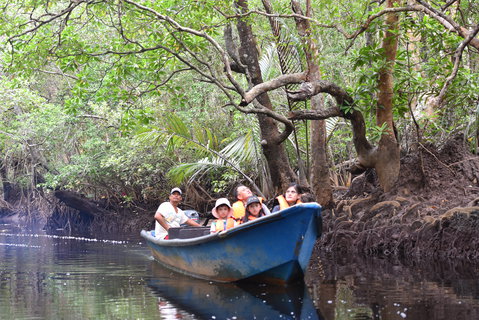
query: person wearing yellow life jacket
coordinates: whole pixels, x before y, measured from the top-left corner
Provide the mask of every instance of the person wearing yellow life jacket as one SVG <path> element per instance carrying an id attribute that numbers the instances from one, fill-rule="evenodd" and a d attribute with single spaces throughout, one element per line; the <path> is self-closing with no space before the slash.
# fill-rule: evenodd
<path id="1" fill-rule="evenodd" d="M 272 212 L 272 213 L 288 208 L 293 205 L 300 203 L 302 203 L 301 200 L 301 190 L 300 186 L 295 183 L 291 183 L 288 187 L 284 195 L 281 195 L 276 198 L 278 203 L 278 205 L 274 206 Z"/>
<path id="2" fill-rule="evenodd" d="M 238 201 L 234 202 L 232 206 L 233 212 L 233 218 L 238 221 L 241 221 L 245 214 L 245 208 L 247 199 L 251 196 L 253 196 L 251 189 L 244 185 L 240 184 L 236 188 L 233 193 L 233 195 Z M 263 202 L 263 200 L 260 196 L 259 198 L 262 205 L 265 214 L 270 214 L 269 210 Z"/>
<path id="3" fill-rule="evenodd" d="M 242 223 L 245 223 L 266 215 L 263 208 L 264 204 L 262 204 L 259 198 L 255 196 L 250 196 L 247 200 L 245 210 L 245 214 L 242 220 Z"/>
<path id="4" fill-rule="evenodd" d="M 219 232 L 230 229 L 238 225 L 238 223 L 232 218 L 233 212 L 229 200 L 225 198 L 220 198 L 216 200 L 215 206 L 212 210 L 213 216 L 218 219 L 212 223 L 210 229 L 211 233 Z"/>

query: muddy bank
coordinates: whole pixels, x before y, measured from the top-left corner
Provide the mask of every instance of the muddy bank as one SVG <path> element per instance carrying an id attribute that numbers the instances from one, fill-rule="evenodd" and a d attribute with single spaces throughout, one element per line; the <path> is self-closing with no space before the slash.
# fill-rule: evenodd
<path id="1" fill-rule="evenodd" d="M 430 257 L 435 258 L 457 258 L 471 260 L 479 260 L 479 158 L 469 152 L 460 135 L 447 143 L 439 151 L 430 145 L 419 145 L 417 152 L 403 156 L 401 163 L 401 175 L 395 188 L 390 193 L 382 193 L 377 187 L 374 172 L 367 172 L 355 178 L 349 190 L 343 194 L 338 195 L 335 208 L 324 211 L 323 236 L 316 246 L 327 252 L 336 252 L 408 258 Z"/>

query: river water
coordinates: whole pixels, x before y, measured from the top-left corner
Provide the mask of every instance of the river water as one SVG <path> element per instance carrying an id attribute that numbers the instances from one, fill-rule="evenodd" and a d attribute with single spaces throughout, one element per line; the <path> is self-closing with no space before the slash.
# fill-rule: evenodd
<path id="1" fill-rule="evenodd" d="M 216 284 L 179 275 L 165 269 L 152 260 L 149 250 L 137 235 L 121 239 L 106 236 L 102 239 L 83 237 L 48 235 L 41 232 L 22 231 L 5 224 L 0 225 L 0 319 L 328 319 L 479 319 L 479 271 L 473 266 L 462 263 L 421 264 L 412 262 L 406 264 L 395 261 L 350 259 L 331 257 L 316 258 L 311 264 L 315 267 L 306 276 L 311 287 L 300 284 L 284 287 L 252 285 Z"/>

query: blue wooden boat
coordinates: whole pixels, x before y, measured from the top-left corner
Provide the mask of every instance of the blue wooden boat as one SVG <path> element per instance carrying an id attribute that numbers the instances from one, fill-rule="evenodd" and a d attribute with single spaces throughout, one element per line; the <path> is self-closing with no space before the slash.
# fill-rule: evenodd
<path id="1" fill-rule="evenodd" d="M 155 259 L 160 263 L 171 270 L 202 279 L 220 282 L 248 281 L 283 284 L 302 278 L 308 265 L 316 238 L 321 234 L 321 207 L 317 202 L 297 205 L 270 215 L 262 217 L 234 228 L 222 232 L 189 239 L 178 239 L 166 240 L 154 238 L 150 231 L 141 230 L 141 235 L 145 238 Z"/>
<path id="2" fill-rule="evenodd" d="M 214 283 L 178 274 L 172 278 L 171 271 L 152 260 L 151 270 L 152 278 L 148 279 L 146 283 L 153 293 L 163 302 L 169 302 L 165 307 L 166 311 L 170 311 L 172 307 L 194 314 L 195 318 L 202 319 L 300 319 L 319 320 L 323 319 L 319 311 L 315 308 L 307 287 L 302 281 L 285 286 L 258 285 L 254 283 Z M 163 308 L 159 305 L 160 315 Z"/>

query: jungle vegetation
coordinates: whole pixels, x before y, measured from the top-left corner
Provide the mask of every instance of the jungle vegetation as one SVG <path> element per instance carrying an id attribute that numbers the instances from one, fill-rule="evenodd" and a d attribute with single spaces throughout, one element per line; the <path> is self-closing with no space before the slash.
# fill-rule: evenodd
<path id="1" fill-rule="evenodd" d="M 479 3 L 469 0 L 428 1 L 424 0 L 337 1 L 203 0 L 190 1 L 110 0 L 0 0 L 0 155 L 0 178 L 2 186 L 2 207 L 8 209 L 22 203 L 28 207 L 27 215 L 52 205 L 53 191 L 69 190 L 93 199 L 136 207 L 149 202 L 157 203 L 172 185 L 181 185 L 204 200 L 228 194 L 236 183 L 243 181 L 268 198 L 280 192 L 293 180 L 309 186 L 319 202 L 326 206 L 333 202 L 333 190 L 349 186 L 353 174 L 373 167 L 384 192 L 393 187 L 401 170 L 400 157 L 430 142 L 440 145 L 453 134 L 462 131 L 473 153 L 478 148 L 479 82 Z"/>

